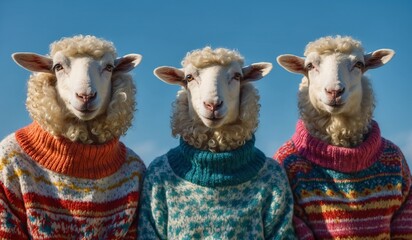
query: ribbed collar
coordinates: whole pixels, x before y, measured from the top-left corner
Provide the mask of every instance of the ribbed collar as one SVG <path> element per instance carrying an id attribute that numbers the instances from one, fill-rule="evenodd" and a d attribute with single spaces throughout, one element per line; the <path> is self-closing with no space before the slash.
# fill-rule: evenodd
<path id="1" fill-rule="evenodd" d="M 126 149 L 123 143 L 119 142 L 119 139 L 114 139 L 107 143 L 97 145 L 77 143 L 69 141 L 63 138 L 56 138 L 41 128 L 38 124 L 35 122 L 15 132 L 17 141 L 26 154 L 39 164 L 46 168 L 55 172 L 75 177 L 92 179 L 96 179 L 108 176 L 112 174 L 118 170 L 124 162 L 126 157 Z"/>
<path id="2" fill-rule="evenodd" d="M 266 157 L 260 150 L 254 147 L 255 139 L 254 137 L 242 146 L 234 150 L 225 152 L 212 152 L 205 150 L 199 150 L 186 143 L 184 140 L 180 139 L 180 145 L 167 153 L 169 164 L 175 173 L 175 174 L 184 179 L 193 183 L 203 186 L 214 187 L 236 185 L 247 181 L 257 175 L 257 174 L 264 164 Z"/>
<path id="3" fill-rule="evenodd" d="M 307 130 L 302 120 L 299 120 L 296 127 L 296 131 L 292 138 L 294 144 L 298 150 L 300 155 L 305 157 L 312 162 L 323 167 L 346 173 L 359 171 L 368 168 L 377 160 L 383 149 L 383 145 L 379 127 L 375 121 L 372 121 L 372 128 L 366 140 L 360 145 L 353 148 L 349 148 L 334 146 L 320 140 L 311 136 Z"/>

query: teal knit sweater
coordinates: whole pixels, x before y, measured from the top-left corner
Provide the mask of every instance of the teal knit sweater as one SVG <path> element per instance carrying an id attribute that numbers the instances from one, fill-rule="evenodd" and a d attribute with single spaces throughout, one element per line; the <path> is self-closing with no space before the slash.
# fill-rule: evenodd
<path id="1" fill-rule="evenodd" d="M 289 239 L 295 239 L 292 223 L 293 200 L 286 176 L 283 169 L 274 161 L 265 157 L 261 151 L 254 147 L 254 138 L 243 146 L 233 151 L 216 153 L 196 149 L 181 140 L 180 145 L 152 162 L 147 171 L 144 183 L 139 215 L 138 234 L 140 239 Z"/>

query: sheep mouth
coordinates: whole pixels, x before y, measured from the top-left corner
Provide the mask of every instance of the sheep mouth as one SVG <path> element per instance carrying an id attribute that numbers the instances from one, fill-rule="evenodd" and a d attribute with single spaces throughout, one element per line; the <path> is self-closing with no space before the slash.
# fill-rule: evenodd
<path id="1" fill-rule="evenodd" d="M 204 118 L 212 121 L 217 120 L 219 120 L 223 118 L 224 117 L 219 117 L 214 114 L 213 114 L 209 116 L 201 116 Z"/>
<path id="2" fill-rule="evenodd" d="M 332 108 L 340 108 L 344 106 L 345 104 L 345 103 L 342 98 L 338 98 L 336 99 L 329 99 L 329 101 L 325 101 L 324 104 Z"/>
<path id="3" fill-rule="evenodd" d="M 213 128 L 219 127 L 224 121 L 224 117 L 209 116 L 208 117 L 204 116 L 201 115 L 202 122 L 208 127 Z"/>
<path id="4" fill-rule="evenodd" d="M 205 117 L 203 116 L 204 119 L 211 122 L 216 124 L 217 123 L 218 123 L 223 120 L 223 117 L 219 118 L 214 116 L 212 117 Z"/>
<path id="5" fill-rule="evenodd" d="M 219 121 L 226 117 L 226 112 L 224 111 L 219 111 L 215 110 L 217 111 L 209 111 L 199 112 L 199 114 L 201 117 L 210 121 Z"/>
<path id="6" fill-rule="evenodd" d="M 79 112 L 87 114 L 90 113 L 94 112 L 96 110 L 92 110 L 87 109 L 83 110 L 80 110 Z"/>
<path id="7" fill-rule="evenodd" d="M 89 114 L 94 112 L 98 109 L 96 109 L 87 105 L 85 105 L 81 107 L 74 107 L 74 109 L 81 113 L 85 114 Z"/>
<path id="8" fill-rule="evenodd" d="M 344 108 L 345 103 L 341 102 L 331 102 L 327 103 L 323 103 L 325 104 L 325 109 L 327 112 L 337 114 L 343 110 Z"/>
<path id="9" fill-rule="evenodd" d="M 344 103 L 330 102 L 331 103 L 327 103 L 326 105 L 333 108 L 340 108 L 344 106 Z"/>

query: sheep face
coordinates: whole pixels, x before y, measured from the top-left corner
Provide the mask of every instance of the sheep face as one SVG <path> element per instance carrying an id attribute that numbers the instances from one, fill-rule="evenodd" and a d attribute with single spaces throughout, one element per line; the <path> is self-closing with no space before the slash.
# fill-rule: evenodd
<path id="1" fill-rule="evenodd" d="M 387 49 L 378 50 L 370 54 L 364 55 L 362 51 L 356 49 L 350 52 L 339 52 L 339 51 L 328 53 L 310 52 L 305 59 L 291 55 L 280 55 L 277 60 L 279 64 L 287 70 L 291 72 L 303 74 L 306 78 L 308 82 L 309 99 L 314 108 L 320 111 L 326 112 L 332 115 L 346 115 L 357 114 L 360 110 L 362 99 L 362 75 L 369 69 L 380 67 L 389 61 L 395 53 L 391 50 Z"/>
<path id="2" fill-rule="evenodd" d="M 237 63 L 233 63 L 229 66 L 214 65 L 203 69 L 198 69 L 191 65 L 187 66 L 185 69 L 185 81 L 187 81 L 188 94 L 189 98 L 189 112 L 192 117 L 198 116 L 207 127 L 212 128 L 217 128 L 225 124 L 233 121 L 237 118 L 239 110 L 239 100 L 240 82 L 242 75 L 241 66 Z"/>
<path id="3" fill-rule="evenodd" d="M 56 86 L 60 97 L 70 111 L 77 117 L 82 120 L 89 120 L 94 118 L 104 112 L 110 99 L 111 80 L 111 76 L 114 69 L 114 57 L 107 53 L 100 59 L 94 59 L 88 56 L 82 57 L 66 57 L 62 52 L 57 52 L 53 58 L 53 66 L 52 68 L 56 76 L 57 80 Z"/>
<path id="4" fill-rule="evenodd" d="M 305 66 L 308 72 L 308 78 L 310 82 L 309 89 L 309 96 L 310 100 L 315 107 L 321 110 L 334 114 L 339 114 L 341 113 L 359 109 L 362 98 L 362 90 L 361 79 L 364 66 L 364 58 L 362 53 L 356 52 L 355 53 L 347 54 L 336 53 L 328 55 L 320 55 L 317 53 L 310 53 L 305 60 Z"/>
<path id="5" fill-rule="evenodd" d="M 188 92 L 189 114 L 192 118 L 199 118 L 207 128 L 217 129 L 238 119 L 240 100 L 240 89 L 242 84 L 248 82 L 257 80 L 269 73 L 272 67 L 271 63 L 257 63 L 243 68 L 239 62 L 235 61 L 227 65 L 214 64 L 203 68 L 199 68 L 189 64 L 182 69 L 170 67 L 160 67 L 155 69 L 154 74 L 160 79 L 168 83 L 180 85 L 184 87 Z"/>

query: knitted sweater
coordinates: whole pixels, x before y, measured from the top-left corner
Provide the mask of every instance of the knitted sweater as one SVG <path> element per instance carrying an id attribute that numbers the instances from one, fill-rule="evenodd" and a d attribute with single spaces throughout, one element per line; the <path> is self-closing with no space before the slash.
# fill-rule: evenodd
<path id="1" fill-rule="evenodd" d="M 0 144 L 0 239 L 135 239 L 137 232 L 137 210 L 142 176 L 145 170 L 144 164 L 135 153 L 128 149 L 117 139 L 101 145 L 89 145 L 70 142 L 64 139 L 58 139 L 46 132 L 37 124 L 33 124 L 21 129 L 5 138 Z"/>
<path id="2" fill-rule="evenodd" d="M 254 147 L 254 138 L 243 146 L 233 151 L 214 153 L 196 149 L 181 140 L 180 145 L 152 162 L 148 168 L 144 183 L 139 215 L 139 237 L 145 239 L 295 239 L 294 232 L 292 226 L 293 201 L 286 175 L 280 165 L 266 157 L 261 151 Z"/>
<path id="3" fill-rule="evenodd" d="M 381 137 L 379 128 L 377 123 L 373 121 L 371 130 L 366 139 L 360 146 L 353 148 L 346 148 L 329 145 L 311 136 L 305 127 L 303 122 L 299 120 L 295 133 L 292 138 L 278 150 L 274 157 L 285 166 L 295 200 L 295 214 L 294 219 L 295 229 L 300 239 L 412 239 L 412 194 L 409 194 L 411 185 L 410 171 L 403 155 L 398 147 L 389 141 Z"/>

